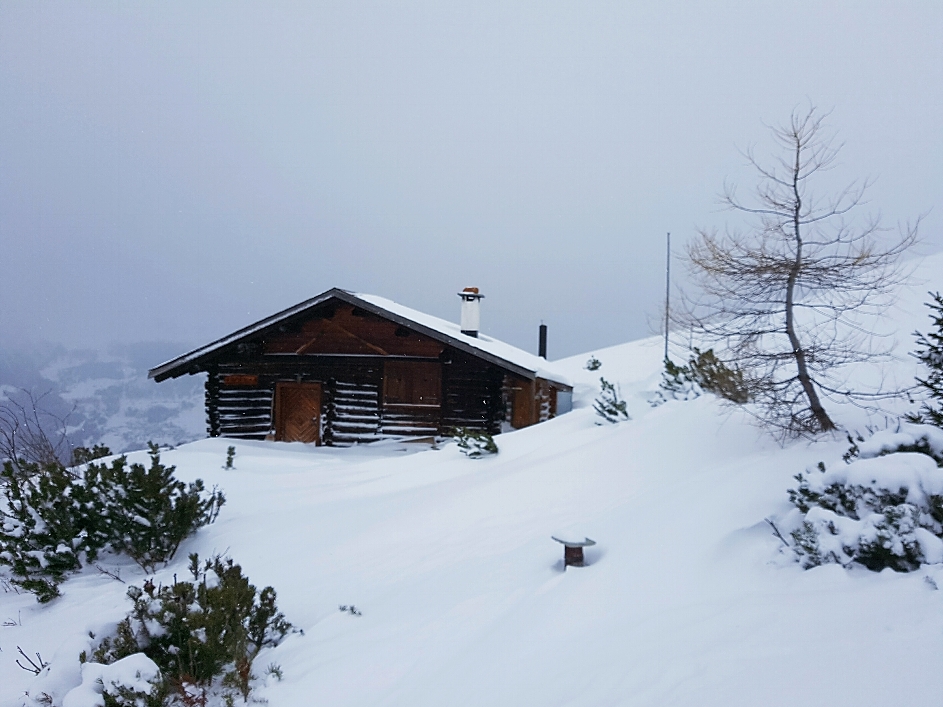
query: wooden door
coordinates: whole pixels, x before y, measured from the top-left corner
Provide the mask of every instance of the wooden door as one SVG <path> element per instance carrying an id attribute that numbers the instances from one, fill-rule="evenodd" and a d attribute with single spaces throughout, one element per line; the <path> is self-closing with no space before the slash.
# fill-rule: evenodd
<path id="1" fill-rule="evenodd" d="M 515 380 L 512 388 L 514 392 L 512 404 L 512 416 L 511 425 L 516 429 L 522 428 L 537 422 L 536 409 L 536 390 L 535 381 Z"/>
<path id="2" fill-rule="evenodd" d="M 276 441 L 296 441 L 320 444 L 321 383 L 278 383 L 276 387 L 275 414 Z"/>

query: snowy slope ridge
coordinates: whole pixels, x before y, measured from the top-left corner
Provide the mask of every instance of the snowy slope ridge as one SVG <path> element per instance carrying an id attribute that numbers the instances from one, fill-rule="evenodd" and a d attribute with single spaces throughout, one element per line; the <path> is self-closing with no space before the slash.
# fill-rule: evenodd
<path id="1" fill-rule="evenodd" d="M 186 553 L 229 552 L 256 585 L 277 588 L 279 607 L 304 634 L 294 634 L 256 660 L 259 673 L 276 662 L 285 674 L 281 682 L 269 677 L 254 693 L 274 707 L 324 705 L 811 705 L 937 704 L 943 691 L 943 566 L 930 565 L 908 575 L 831 566 L 804 571 L 781 554 L 765 518 L 789 510 L 786 492 L 794 474 L 817 462 L 839 460 L 847 445 L 843 438 L 781 447 L 751 424 L 749 416 L 724 409 L 710 396 L 653 408 L 646 403 L 658 383 L 662 344 L 656 338 L 588 353 L 558 363 L 577 385 L 574 412 L 541 425 L 499 436 L 497 457 L 469 461 L 452 444 L 436 450 L 394 444 L 336 450 L 288 443 L 236 442 L 235 470 L 222 469 L 229 440 L 203 440 L 164 453 L 180 477 L 220 485 L 229 499 L 218 521 L 191 538 L 157 580 L 185 574 Z M 0 592 L 0 706 L 36 704 L 23 695 L 47 692 L 56 704 L 82 681 L 77 654 L 89 645 L 88 632 L 107 635 L 129 608 L 126 585 L 89 568 L 62 585 L 63 596 L 41 608 L 31 596 Z M 894 317 L 900 326 L 899 376 L 912 375 L 912 329 L 926 326 L 925 290 L 943 286 L 943 258 L 926 258 L 918 272 L 926 281 L 906 292 Z M 600 374 L 620 384 L 633 420 L 599 426 L 590 406 Z M 551 534 L 583 533 L 598 542 L 586 551 L 588 567 L 562 570 L 562 549 Z M 16 648 L 37 652 L 52 664 L 37 679 L 15 666 Z M 145 577 L 137 567 L 113 557 L 104 567 L 139 585 Z M 849 408 L 835 414 L 853 429 L 878 423 Z M 594 374 L 581 367 L 593 352 L 604 366 Z M 354 603 L 362 616 L 337 610 Z"/>

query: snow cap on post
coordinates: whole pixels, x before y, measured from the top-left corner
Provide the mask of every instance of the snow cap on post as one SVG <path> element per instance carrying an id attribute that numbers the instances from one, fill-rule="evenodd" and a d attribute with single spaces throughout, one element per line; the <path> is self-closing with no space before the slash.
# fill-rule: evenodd
<path id="1" fill-rule="evenodd" d="M 475 287 L 467 287 L 457 294 L 462 299 L 461 318 L 460 328 L 462 334 L 477 338 L 480 327 L 480 300 L 485 296 L 479 293 L 479 288 Z"/>

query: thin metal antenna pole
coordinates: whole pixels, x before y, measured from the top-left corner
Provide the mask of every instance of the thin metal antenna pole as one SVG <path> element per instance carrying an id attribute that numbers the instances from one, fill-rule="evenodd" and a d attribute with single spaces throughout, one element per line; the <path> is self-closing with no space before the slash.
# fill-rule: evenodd
<path id="1" fill-rule="evenodd" d="M 670 286 L 670 261 L 671 257 L 670 232 L 667 232 L 667 239 L 666 262 L 666 285 L 665 308 L 664 359 L 668 361 L 669 326 Z"/>

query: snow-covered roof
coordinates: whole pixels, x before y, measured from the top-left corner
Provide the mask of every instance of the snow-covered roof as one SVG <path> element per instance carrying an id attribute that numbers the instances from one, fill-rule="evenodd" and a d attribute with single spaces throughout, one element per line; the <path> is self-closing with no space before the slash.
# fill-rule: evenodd
<path id="1" fill-rule="evenodd" d="M 462 333 L 459 325 L 399 304 L 383 297 L 362 293 L 354 293 L 335 288 L 271 316 L 206 345 L 149 370 L 149 377 L 159 381 L 188 373 L 219 350 L 278 325 L 286 320 L 302 316 L 306 311 L 331 299 L 337 299 L 362 308 L 372 313 L 418 331 L 434 339 L 488 361 L 530 379 L 537 377 L 568 386 L 572 385 L 567 376 L 555 368 L 553 364 L 540 357 L 480 333 L 477 338 Z"/>
<path id="2" fill-rule="evenodd" d="M 350 293 L 357 298 L 389 313 L 397 315 L 448 337 L 454 341 L 457 340 L 470 347 L 489 354 L 503 361 L 514 364 L 529 371 L 538 377 L 557 382 L 571 385 L 569 380 L 562 372 L 555 370 L 554 365 L 542 358 L 506 343 L 479 333 L 477 338 L 462 333 L 459 325 L 415 310 L 379 296 L 362 293 Z"/>

